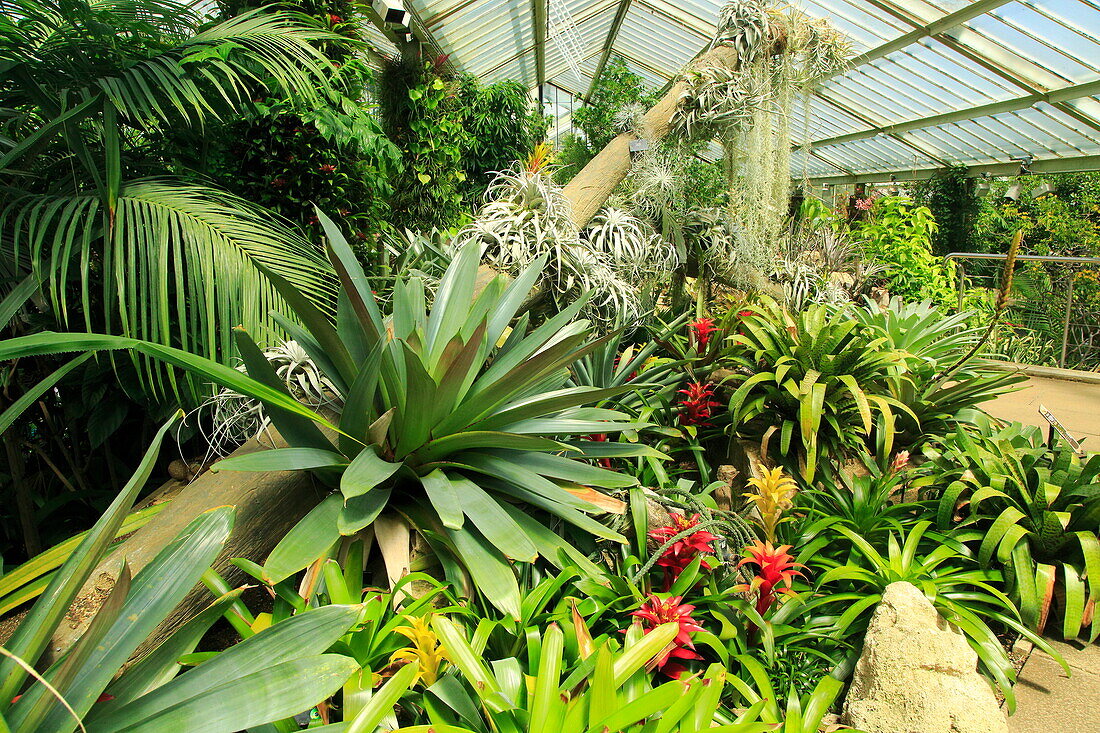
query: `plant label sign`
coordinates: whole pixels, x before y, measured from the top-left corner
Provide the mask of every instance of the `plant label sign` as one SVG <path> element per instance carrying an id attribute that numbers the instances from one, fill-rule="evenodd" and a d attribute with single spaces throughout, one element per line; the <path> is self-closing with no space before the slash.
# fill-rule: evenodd
<path id="1" fill-rule="evenodd" d="M 1044 418 L 1074 452 L 1083 457 L 1084 453 L 1079 442 L 1072 437 L 1060 422 L 1044 405 L 1040 404 L 1038 411 L 1040 415 Z"/>

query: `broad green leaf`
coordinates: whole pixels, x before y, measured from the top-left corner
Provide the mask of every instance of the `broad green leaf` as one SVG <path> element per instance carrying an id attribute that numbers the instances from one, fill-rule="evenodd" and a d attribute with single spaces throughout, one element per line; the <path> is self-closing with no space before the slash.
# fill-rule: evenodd
<path id="1" fill-rule="evenodd" d="M 372 490 L 347 500 L 339 513 L 337 520 L 337 526 L 340 534 L 346 536 L 352 535 L 374 522 L 388 504 L 392 493 L 392 488 L 386 487 Z"/>
<path id="2" fill-rule="evenodd" d="M 222 595 L 185 624 L 168 636 L 163 642 L 128 669 L 108 686 L 106 693 L 112 697 L 112 707 L 123 705 L 159 687 L 174 678 L 183 667 L 177 661 L 181 656 L 192 652 L 209 629 L 240 597 L 244 589 L 239 588 Z"/>
<path id="3" fill-rule="evenodd" d="M 345 469 L 340 480 L 340 490 L 345 499 L 350 499 L 371 491 L 391 477 L 402 467 L 402 463 L 393 463 L 385 460 L 378 456 L 373 447 L 369 446 L 360 452 Z"/>
<path id="4" fill-rule="evenodd" d="M 469 572 L 480 593 L 496 607 L 518 622 L 521 618 L 519 586 L 514 571 L 497 549 L 490 544 L 478 532 L 467 527 L 445 530 L 446 535 L 454 545 L 454 549 Z"/>
<path id="5" fill-rule="evenodd" d="M 212 471 L 297 471 L 324 468 L 338 468 L 348 465 L 345 457 L 333 451 L 314 448 L 296 448 L 292 447 L 257 451 L 243 455 L 233 456 L 220 460 L 212 466 Z"/>
<path id="6" fill-rule="evenodd" d="M 340 537 L 337 520 L 343 507 L 343 497 L 338 494 L 331 494 L 324 499 L 290 530 L 272 551 L 264 564 L 265 579 L 272 584 L 277 583 L 309 565 L 325 554 Z"/>
<path id="7" fill-rule="evenodd" d="M 102 558 L 108 546 L 117 533 L 133 503 L 151 475 L 164 435 L 179 417 L 178 413 L 157 432 L 134 474 L 101 517 L 57 572 L 46 589 L 5 645 L 10 654 L 25 660 L 37 660 L 42 653 L 85 581 Z M 6 656 L 0 662 L 0 699 L 9 700 L 18 693 L 26 677 L 26 671 Z"/>
<path id="8" fill-rule="evenodd" d="M 115 623 L 106 631 L 82 666 L 80 675 L 72 684 L 59 689 L 62 695 L 80 715 L 87 713 L 122 665 L 196 584 L 221 550 L 233 527 L 234 511 L 233 507 L 219 507 L 205 512 L 194 520 L 168 544 L 135 576 L 129 593 Z M 39 725 L 42 730 L 51 730 L 72 724 L 68 711 L 56 704 Z"/>
<path id="9" fill-rule="evenodd" d="M 249 674 L 222 676 L 220 685 L 180 701 L 173 706 L 151 712 L 143 716 L 133 713 L 113 724 L 100 723 L 93 729 L 107 733 L 160 733 L 171 730 L 228 733 L 292 716 L 319 703 L 335 693 L 359 667 L 355 660 L 343 655 L 323 654 L 302 657 L 263 668 Z"/>
<path id="10" fill-rule="evenodd" d="M 463 526 L 464 520 L 463 506 L 456 484 L 459 479 L 453 479 L 440 469 L 436 469 L 427 475 L 420 477 L 420 481 L 424 488 L 435 510 L 444 526 L 453 529 L 459 529 Z"/>

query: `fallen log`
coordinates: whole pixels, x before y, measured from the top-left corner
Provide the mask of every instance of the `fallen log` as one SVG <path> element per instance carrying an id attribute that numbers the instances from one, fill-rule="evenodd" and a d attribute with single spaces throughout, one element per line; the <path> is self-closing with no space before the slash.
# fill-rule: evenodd
<path id="1" fill-rule="evenodd" d="M 135 575 L 153 559 L 157 553 L 199 514 L 215 507 L 229 505 L 237 509 L 232 534 L 212 567 L 234 585 L 246 582 L 248 577 L 228 562 L 232 558 L 242 557 L 262 563 L 278 541 L 324 496 L 325 491 L 316 485 L 308 472 L 208 473 L 200 475 L 180 490 L 161 513 L 127 539 L 98 566 L 80 592 L 50 644 L 49 652 L 55 658 L 69 648 L 86 629 L 114 585 L 124 557 Z M 196 586 L 137 652 L 149 648 L 191 618 L 214 599 L 212 595 L 202 584 Z M 263 443 L 253 438 L 231 455 L 236 456 L 276 447 L 286 447 L 286 443 L 273 431 L 264 435 Z"/>
<path id="2" fill-rule="evenodd" d="M 629 172 L 631 167 L 630 142 L 637 139 L 633 134 L 623 133 L 612 140 L 566 185 L 563 192 L 572 205 L 574 223 L 581 229 L 588 224 Z M 643 127 L 651 143 L 668 136 L 672 119 L 686 89 L 686 84 L 681 77 L 675 82 L 664 96 L 645 114 Z M 692 66 L 725 66 L 736 69 L 738 62 L 737 50 L 727 46 L 718 46 L 701 55 L 693 62 Z"/>

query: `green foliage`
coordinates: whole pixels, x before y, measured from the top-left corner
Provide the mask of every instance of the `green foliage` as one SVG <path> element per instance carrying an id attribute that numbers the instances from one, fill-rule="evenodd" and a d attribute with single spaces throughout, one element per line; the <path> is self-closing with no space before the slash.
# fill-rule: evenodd
<path id="1" fill-rule="evenodd" d="M 461 100 L 462 81 L 448 76 L 444 58 L 433 61 L 397 55 L 385 58 L 377 86 L 379 110 L 383 128 L 392 143 L 402 151 L 404 165 L 393 181 L 393 195 L 390 201 L 394 227 L 417 229 L 449 228 L 462 224 L 466 210 L 463 194 L 467 174 L 463 162 L 463 151 L 471 148 L 470 135 L 465 128 L 467 110 Z"/>
<path id="2" fill-rule="evenodd" d="M 968 353 L 985 331 L 987 322 L 969 311 L 948 315 L 928 302 L 899 302 L 895 300 L 884 310 L 869 300 L 865 307 L 853 309 L 852 315 L 864 325 L 879 332 L 887 339 L 885 345 L 902 353 L 903 362 L 895 367 L 887 379 L 890 394 L 912 411 L 898 415 L 898 444 L 911 449 L 929 437 L 950 430 L 957 421 L 966 421 L 977 414 L 973 408 L 1009 391 L 1013 386 L 1027 380 L 1024 375 L 993 369 L 980 358 L 973 359 L 953 372 L 950 381 L 941 376 Z"/>
<path id="3" fill-rule="evenodd" d="M 478 205 L 490 183 L 494 173 L 511 169 L 519 162 L 526 160 L 538 143 L 544 140 L 551 120 L 540 112 L 526 85 L 516 81 L 504 81 L 482 86 L 474 76 L 462 76 L 460 95 L 465 111 L 464 128 L 468 134 L 463 152 L 463 162 L 466 174 L 463 193 L 468 205 Z"/>
<path id="4" fill-rule="evenodd" d="M 998 628 L 1012 628 L 1060 660 L 1051 646 L 1020 623 L 1018 609 L 1000 589 L 1001 575 L 998 571 L 983 570 L 964 544 L 949 536 L 929 532 L 932 522 L 922 520 L 904 532 L 888 534 L 885 552 L 842 523 L 801 549 L 799 558 L 817 570 L 817 590 L 851 591 L 860 594 L 862 602 L 849 610 L 849 623 L 857 618 L 864 627 L 874 607 L 889 584 L 900 581 L 912 583 L 922 590 L 942 616 L 960 629 L 979 657 L 981 669 L 1004 695 L 1010 714 L 1016 707 L 1011 685 L 1016 681 L 1016 671 L 994 630 Z M 829 548 L 829 557 L 821 552 Z"/>
<path id="5" fill-rule="evenodd" d="M 298 284 L 321 303 L 331 291 L 331 272 L 313 248 L 280 219 L 237 197 L 216 188 L 164 178 L 165 162 L 145 148 L 148 138 L 177 127 L 200 131 L 214 119 L 237 116 L 251 104 L 246 93 L 263 77 L 272 92 L 292 97 L 304 108 L 322 106 L 333 91 L 331 65 L 312 45 L 331 35 L 288 13 L 251 13 L 210 25 L 191 5 L 164 0 L 137 14 L 129 4 L 68 3 L 63 9 L 35 0 L 16 0 L 17 11 L 0 17 L 0 57 L 10 60 L 0 68 L 0 104 L 10 145 L 0 161 L 0 186 L 5 193 L 0 211 L 0 268 L 9 272 L 33 271 L 46 292 L 45 302 L 55 322 L 121 332 L 166 344 L 175 343 L 213 358 L 227 357 L 227 325 L 240 322 L 256 330 L 277 328 L 268 315 L 279 299 L 256 267 L 259 262 Z M 172 376 L 138 364 L 143 390 L 160 398 L 175 388 Z"/>
<path id="6" fill-rule="evenodd" d="M 941 440 L 939 446 L 925 449 L 930 461 L 921 470 L 922 477 L 915 485 L 929 487 L 938 501 L 937 520 L 941 529 L 953 525 L 961 513 L 961 527 L 976 529 L 977 558 L 984 567 L 1005 567 L 1009 573 L 1012 597 L 1019 603 L 1025 624 L 1041 633 L 1045 627 L 1057 596 L 1062 636 L 1071 641 L 1082 632 L 1087 606 L 1100 598 L 1100 542 L 1097 538 L 1097 527 L 1100 522 L 1100 453 L 1081 460 L 1069 447 L 1046 447 L 1040 429 L 1015 423 L 999 429 L 986 422 L 982 431 L 970 432 L 961 426 Z M 1089 638 L 1094 640 L 1100 633 L 1100 624 L 1093 622 Z"/>
<path id="7" fill-rule="evenodd" d="M 708 730 L 720 733 L 762 733 L 772 727 L 756 721 L 764 702 L 734 717 L 719 708 L 728 677 L 719 664 L 708 670 L 705 681 L 698 678 L 655 685 L 645 667 L 678 632 L 674 624 L 664 625 L 643 636 L 639 626 L 628 629 L 623 647 L 615 639 L 605 638 L 579 653 L 566 649 L 566 637 L 556 624 L 541 632 L 531 629 L 528 655 L 485 661 L 478 639 L 469 640 L 448 618 L 437 616 L 432 624 L 460 676 L 445 677 L 424 695 L 422 718 L 430 723 L 400 727 L 397 733 L 488 733 L 498 731 L 513 733 L 581 733 L 594 730 L 610 730 L 637 733 L 695 733 Z M 353 723 L 349 730 L 369 730 L 388 714 L 412 676 L 405 674 L 379 693 L 385 702 L 364 710 L 360 729 Z"/>
<path id="8" fill-rule="evenodd" d="M 111 592 L 79 640 L 59 661 L 41 659 L 43 672 L 34 671 L 74 599 L 107 551 L 151 470 L 169 423 L 161 429 L 134 476 L 101 518 L 52 577 L 46 589 L 7 642 L 0 665 L 0 713 L 5 731 L 67 733 L 76 730 L 84 718 L 95 731 L 195 729 L 226 732 L 285 718 L 333 693 L 354 668 L 340 656 L 320 654 L 355 621 L 357 609 L 334 606 L 256 637 L 179 678 L 181 656 L 190 653 L 215 620 L 239 597 L 239 591 L 224 596 L 119 674 L 128 659 L 189 592 L 221 550 L 233 527 L 233 507 L 218 507 L 199 515 L 132 578 L 125 562 Z"/>
<path id="9" fill-rule="evenodd" d="M 852 223 L 852 236 L 863 248 L 865 256 L 886 265 L 885 274 L 891 294 L 910 300 L 931 300 L 943 307 L 951 307 L 955 294 L 954 270 L 945 269 L 932 251 L 932 237 L 939 227 L 927 207 L 914 205 L 904 198 L 892 196 L 877 199 L 867 221 Z"/>
<path id="10" fill-rule="evenodd" d="M 919 206 L 927 207 L 937 225 L 931 236 L 932 251 L 935 255 L 941 257 L 951 252 L 971 252 L 982 251 L 975 222 L 982 207 L 982 201 L 975 193 L 975 179 L 968 177 L 966 166 L 954 166 L 940 171 L 935 175 L 914 185 L 913 190 L 914 203 Z"/>
<path id="11" fill-rule="evenodd" d="M 743 369 L 730 378 L 737 386 L 730 400 L 730 411 L 737 434 L 766 440 L 777 448 L 776 455 L 789 469 L 812 481 L 821 458 L 835 459 L 865 445 L 873 430 L 875 412 L 880 422 L 881 453 L 889 453 L 894 442 L 895 412 L 909 412 L 909 408 L 885 391 L 886 379 L 903 360 L 902 353 L 886 346 L 887 337 L 853 319 L 846 309 L 833 310 L 823 305 L 813 305 L 796 315 L 789 314 L 771 300 L 762 300 L 758 313 L 745 318 L 732 357 Z"/>
<path id="12" fill-rule="evenodd" d="M 566 490 L 572 487 L 621 488 L 635 484 L 636 479 L 574 460 L 590 455 L 584 436 L 640 427 L 618 411 L 581 407 L 630 390 L 631 386 L 607 389 L 567 386 L 567 368 L 602 343 L 589 341 L 590 328 L 585 321 L 573 322 L 583 299 L 527 334 L 527 317 L 508 327 L 546 262 L 542 258 L 506 286 L 497 278 L 475 299 L 473 288 L 481 251 L 475 247 L 463 247 L 444 275 L 429 309 L 418 277 L 396 283 L 389 316 L 383 316 L 338 228 L 320 214 L 334 252 L 334 262 L 344 284 L 336 328 L 283 280 L 277 282 L 307 328 L 288 327 L 334 386 L 344 405 L 335 446 L 304 415 L 321 420 L 303 407 L 293 417 L 273 408 L 270 418 L 293 447 L 228 459 L 218 465 L 223 470 L 273 470 L 314 469 L 341 493 L 330 495 L 279 543 L 264 566 L 269 579 L 276 582 L 309 565 L 339 539 L 359 532 L 386 511 L 397 511 L 425 535 L 453 581 L 469 595 L 475 591 L 463 573 L 468 571 L 478 590 L 506 614 L 519 614 L 518 584 L 506 558 L 531 563 L 540 555 L 553 562 L 568 545 L 511 502 L 529 504 L 598 537 L 621 541 L 621 536 L 588 516 L 602 510 Z M 282 386 L 247 334 L 238 331 L 238 344 L 250 375 L 260 383 Z M 270 403 L 256 383 L 238 381 L 235 390 Z M 646 449 L 622 446 L 623 455 L 641 455 Z"/>
<path id="13" fill-rule="evenodd" d="M 569 180 L 593 157 L 623 130 L 616 125 L 616 119 L 620 112 L 629 106 L 646 111 L 659 99 L 656 90 L 647 88 L 643 79 L 629 69 L 626 61 L 621 56 L 611 55 L 608 60 L 601 75 L 594 83 L 589 101 L 574 112 L 572 119 L 576 128 L 582 132 L 583 136 L 569 136 L 558 161 L 561 166 L 556 173 L 556 179 L 563 183 Z"/>
<path id="14" fill-rule="evenodd" d="M 1097 256 L 1100 252 L 1100 173 L 1085 173 L 1044 176 L 1027 176 L 993 181 L 990 195 L 984 199 L 975 226 L 979 240 L 987 244 L 981 251 L 1006 252 L 1016 230 L 1024 229 L 1024 251 L 1030 254 L 1074 256 Z M 1030 194 L 1035 187 L 1044 183 L 1053 183 L 1057 193 L 1035 200 Z M 1003 195 L 1008 187 L 1017 183 L 1021 186 L 1017 201 L 1004 200 Z"/>

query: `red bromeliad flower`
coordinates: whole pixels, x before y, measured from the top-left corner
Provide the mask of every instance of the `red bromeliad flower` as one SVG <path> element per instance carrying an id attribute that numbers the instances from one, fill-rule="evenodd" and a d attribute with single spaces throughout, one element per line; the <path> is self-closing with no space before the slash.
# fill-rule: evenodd
<path id="1" fill-rule="evenodd" d="M 712 416 L 712 409 L 721 405 L 712 399 L 714 395 L 714 387 L 710 384 L 699 382 L 692 382 L 684 389 L 678 390 L 677 394 L 685 395 L 679 402 L 680 409 L 679 418 L 681 424 L 705 427 L 712 425 L 709 421 Z"/>
<path id="2" fill-rule="evenodd" d="M 328 19 L 329 17 L 330 24 L 335 25 L 344 22 L 344 19 L 340 16 L 336 14 L 329 14 Z"/>
<path id="3" fill-rule="evenodd" d="M 733 587 L 734 592 L 750 592 L 755 590 L 759 593 L 756 605 L 757 612 L 764 615 L 775 602 L 777 593 L 793 595 L 791 587 L 794 576 L 804 576 L 797 568 L 806 566 L 793 562 L 793 557 L 786 552 L 791 546 L 786 544 L 776 548 L 769 542 L 765 543 L 758 540 L 752 546 L 746 547 L 744 552 L 748 555 L 738 563 L 738 567 L 751 563 L 757 565 L 759 569 L 757 574 L 749 584 L 743 584 Z"/>
<path id="4" fill-rule="evenodd" d="M 671 643 L 670 648 L 656 663 L 655 667 L 671 678 L 678 679 L 685 670 L 684 666 L 675 660 L 695 660 L 703 658 L 694 649 L 690 634 L 704 630 L 695 621 L 691 615 L 696 606 L 681 603 L 682 597 L 662 598 L 652 593 L 638 610 L 631 613 L 633 617 L 641 619 L 645 634 L 666 623 L 676 623 L 680 626 L 678 633 Z"/>
<path id="5" fill-rule="evenodd" d="M 331 174 L 336 170 L 336 166 L 333 164 L 319 164 L 319 171 L 326 174 Z"/>
<path id="6" fill-rule="evenodd" d="M 701 318 L 689 324 L 692 344 L 700 354 L 705 350 L 710 339 L 711 334 L 718 330 L 711 318 Z"/>
<path id="7" fill-rule="evenodd" d="M 599 433 L 597 434 L 590 434 L 589 439 L 595 442 L 607 442 L 607 433 Z M 612 468 L 611 458 L 600 458 L 598 460 L 599 464 L 605 468 Z"/>
<path id="8" fill-rule="evenodd" d="M 712 543 L 719 538 L 708 531 L 700 529 L 672 544 L 657 561 L 656 565 L 665 568 L 665 584 L 666 590 L 696 557 L 714 552 Z M 663 545 L 673 537 L 698 526 L 700 515 L 695 514 L 688 518 L 682 514 L 671 514 L 672 524 L 656 528 L 647 535 Z M 711 569 L 703 559 L 700 564 L 701 569 Z"/>

